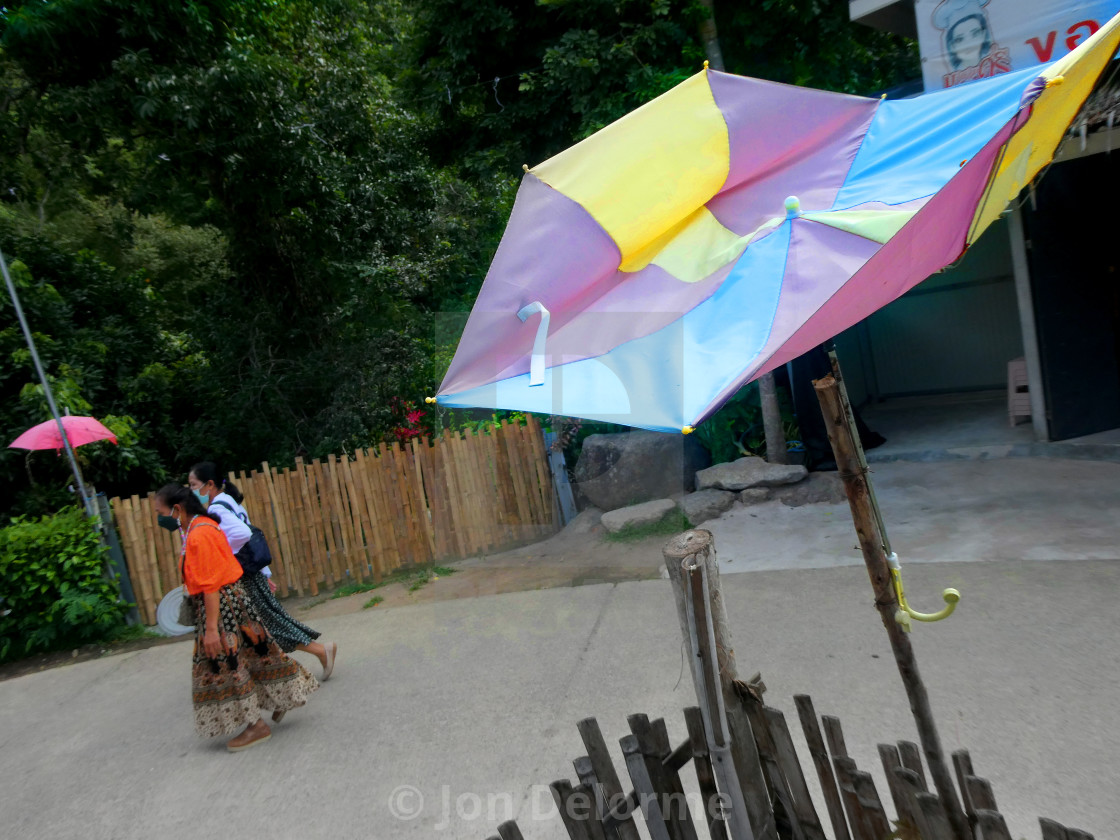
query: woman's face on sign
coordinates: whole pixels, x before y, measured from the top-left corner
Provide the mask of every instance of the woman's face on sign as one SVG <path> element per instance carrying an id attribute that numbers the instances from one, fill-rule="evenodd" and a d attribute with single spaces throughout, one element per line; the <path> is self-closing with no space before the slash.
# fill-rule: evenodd
<path id="1" fill-rule="evenodd" d="M 959 63 L 958 67 L 972 67 L 978 65 L 983 55 L 984 46 L 987 39 L 987 29 L 983 20 L 976 16 L 970 16 L 955 23 L 949 32 L 948 41 L 949 50 Z"/>

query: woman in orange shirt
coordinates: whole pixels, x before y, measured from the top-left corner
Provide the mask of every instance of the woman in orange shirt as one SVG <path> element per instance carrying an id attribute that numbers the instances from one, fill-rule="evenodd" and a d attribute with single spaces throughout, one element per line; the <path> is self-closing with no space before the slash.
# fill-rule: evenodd
<path id="1" fill-rule="evenodd" d="M 179 531 L 182 537 L 181 574 L 195 613 L 195 641 L 192 672 L 192 690 L 196 731 L 202 736 L 230 735 L 245 726 L 244 730 L 226 744 L 231 752 L 258 745 L 272 736 L 261 712 L 271 711 L 276 722 L 290 709 L 305 705 L 307 696 L 319 687 L 317 681 L 304 667 L 285 655 L 267 632 L 240 581 L 242 570 L 214 516 L 209 515 L 189 488 L 171 484 L 156 492 L 154 503 L 161 527 Z"/>

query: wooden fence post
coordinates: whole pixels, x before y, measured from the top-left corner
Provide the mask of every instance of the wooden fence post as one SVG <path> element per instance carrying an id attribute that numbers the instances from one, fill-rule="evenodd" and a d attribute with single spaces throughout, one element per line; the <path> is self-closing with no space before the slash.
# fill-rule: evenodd
<path id="1" fill-rule="evenodd" d="M 899 607 L 882 541 L 869 498 L 869 480 L 861 466 L 857 447 L 836 380 L 830 375 L 814 383 L 829 434 L 839 475 L 843 481 L 859 542 L 875 596 L 875 603 L 888 636 L 899 672 L 907 694 L 934 785 L 957 840 L 971 840 L 972 836 L 948 767 L 934 720 L 928 693 L 920 674 L 909 636 L 895 619 Z"/>
<path id="2" fill-rule="evenodd" d="M 712 534 L 704 530 L 691 530 L 679 535 L 668 542 L 663 549 L 663 555 L 671 583 L 684 641 L 690 644 L 686 583 L 682 564 L 687 559 L 692 565 L 703 564 L 707 572 L 710 612 L 715 634 L 715 647 L 718 664 L 719 690 L 722 695 L 730 738 L 731 759 L 738 778 L 753 834 L 759 840 L 777 840 L 777 831 L 755 739 L 747 713 L 737 694 L 735 686 L 738 676 L 730 631 L 724 609 Z M 701 697 L 701 689 L 697 686 L 697 696 Z"/>

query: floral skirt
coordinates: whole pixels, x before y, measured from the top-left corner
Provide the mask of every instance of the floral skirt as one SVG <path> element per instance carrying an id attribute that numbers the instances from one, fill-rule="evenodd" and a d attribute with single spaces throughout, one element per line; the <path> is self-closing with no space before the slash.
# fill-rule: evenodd
<path id="1" fill-rule="evenodd" d="M 284 652 L 289 653 L 301 645 L 306 645 L 320 637 L 320 633 L 292 617 L 284 608 L 269 587 L 267 578 L 261 572 L 245 573 L 240 581 L 268 633 L 276 642 Z"/>
<path id="2" fill-rule="evenodd" d="M 258 613 L 241 583 L 237 582 L 219 589 L 220 613 L 217 627 L 227 650 L 214 659 L 207 658 L 202 641 L 206 621 L 204 597 L 200 594 L 192 596 L 196 611 L 195 642 L 192 671 L 192 693 L 196 732 L 205 737 L 233 734 L 262 717 L 264 712 L 292 709 L 304 705 L 308 696 L 320 685 L 307 669 L 287 656 L 265 630 Z"/>

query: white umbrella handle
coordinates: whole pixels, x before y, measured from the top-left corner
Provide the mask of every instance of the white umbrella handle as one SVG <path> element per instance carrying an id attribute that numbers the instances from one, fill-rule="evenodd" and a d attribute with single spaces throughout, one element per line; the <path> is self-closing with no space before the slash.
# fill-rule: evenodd
<path id="1" fill-rule="evenodd" d="M 550 318 L 550 311 L 539 301 L 534 301 L 518 311 L 517 316 L 524 323 L 531 314 L 540 313 L 541 317 L 533 344 L 530 372 L 530 386 L 543 385 L 545 376 L 545 347 Z"/>

